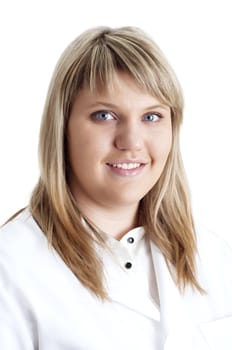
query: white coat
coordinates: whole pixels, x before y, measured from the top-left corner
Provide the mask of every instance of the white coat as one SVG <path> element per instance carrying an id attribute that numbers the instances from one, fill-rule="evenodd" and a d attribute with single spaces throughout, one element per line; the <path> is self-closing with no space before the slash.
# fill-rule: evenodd
<path id="1" fill-rule="evenodd" d="M 112 280 L 109 285 L 109 295 L 113 301 L 103 303 L 85 289 L 55 252 L 48 249 L 46 238 L 26 210 L 21 216 L 2 228 L 0 232 L 0 350 L 125 350 L 135 350 L 148 349 L 146 343 L 140 344 L 139 332 L 143 330 L 138 328 L 139 315 L 147 320 L 148 331 L 157 320 L 157 315 L 152 315 L 151 309 L 142 303 L 138 303 L 134 296 L 135 292 L 126 280 Z M 159 250 L 151 243 L 152 258 L 155 267 L 160 303 L 160 339 L 159 350 L 232 350 L 232 250 L 226 243 L 212 234 L 202 230 L 198 235 L 199 255 L 197 259 L 198 275 L 199 283 L 209 293 L 203 296 L 188 287 L 182 295 L 174 283 L 163 257 Z M 107 255 L 103 256 L 107 272 L 111 275 L 115 266 L 107 264 Z"/>

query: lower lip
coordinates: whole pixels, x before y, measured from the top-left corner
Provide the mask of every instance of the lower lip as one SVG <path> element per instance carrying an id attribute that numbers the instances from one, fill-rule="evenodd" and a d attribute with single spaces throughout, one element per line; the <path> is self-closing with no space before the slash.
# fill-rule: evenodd
<path id="1" fill-rule="evenodd" d="M 110 170 L 115 174 L 124 177 L 132 177 L 140 174 L 141 173 L 145 166 L 145 164 L 141 164 L 139 167 L 131 169 L 124 169 L 115 167 L 108 165 L 107 165 Z"/>

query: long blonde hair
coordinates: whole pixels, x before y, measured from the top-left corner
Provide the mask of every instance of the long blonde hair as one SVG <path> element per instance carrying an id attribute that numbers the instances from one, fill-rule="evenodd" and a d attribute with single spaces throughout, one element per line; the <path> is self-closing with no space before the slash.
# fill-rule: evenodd
<path id="1" fill-rule="evenodd" d="M 172 69 L 164 56 L 153 40 L 138 28 L 130 27 L 116 28 L 98 27 L 86 31 L 70 44 L 61 57 L 55 69 L 48 92 L 41 125 L 39 148 L 40 178 L 32 194 L 29 207 L 33 216 L 51 244 L 82 284 L 97 296 L 103 299 L 107 298 L 107 293 L 104 286 L 102 262 L 95 249 L 96 244 L 104 245 L 104 239 L 95 227 L 89 223 L 95 234 L 90 233 L 82 223 L 82 215 L 78 209 L 78 204 L 74 199 L 70 191 L 67 178 L 69 170 L 66 147 L 66 130 L 71 107 L 77 93 L 85 86 L 94 91 L 101 86 L 109 87 L 112 83 L 114 73 L 119 70 L 129 73 L 141 87 L 158 98 L 162 102 L 170 106 L 172 116 L 173 144 L 164 171 L 155 185 L 141 201 L 139 211 L 139 224 L 143 225 L 150 238 L 163 254 L 169 267 L 174 266 L 176 282 L 181 291 L 188 284 L 202 292 L 197 280 L 195 266 L 196 242 L 188 189 L 179 148 L 179 130 L 182 119 L 183 99 L 180 85 Z"/>

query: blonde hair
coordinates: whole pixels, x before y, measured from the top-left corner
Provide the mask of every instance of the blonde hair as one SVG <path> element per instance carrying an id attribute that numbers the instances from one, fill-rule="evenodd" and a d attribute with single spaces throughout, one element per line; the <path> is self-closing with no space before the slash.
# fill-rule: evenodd
<path id="1" fill-rule="evenodd" d="M 78 209 L 78 205 L 71 194 L 68 183 L 68 164 L 66 146 L 66 129 L 72 103 L 78 92 L 85 86 L 94 91 L 100 87 L 110 87 L 113 81 L 113 76 L 118 70 L 126 72 L 131 75 L 141 88 L 156 96 L 160 101 L 170 106 L 172 116 L 173 144 L 164 171 L 155 185 L 145 197 L 141 200 L 139 212 L 139 224 L 143 225 L 150 238 L 163 254 L 169 267 L 174 266 L 177 286 L 182 290 L 188 284 L 202 292 L 196 278 L 195 265 L 196 243 L 188 189 L 179 148 L 179 130 L 182 119 L 183 103 L 181 88 L 177 79 L 171 67 L 154 41 L 138 28 L 130 27 L 116 28 L 98 27 L 86 31 L 70 44 L 61 57 L 55 69 L 48 92 L 41 125 L 39 148 L 40 178 L 32 194 L 30 202 L 30 211 L 50 243 L 83 285 L 103 300 L 108 297 L 104 286 L 102 262 L 95 249 L 96 244 L 104 245 L 104 238 L 92 224 L 88 222 L 95 234 L 91 234 L 82 223 L 82 215 Z"/>

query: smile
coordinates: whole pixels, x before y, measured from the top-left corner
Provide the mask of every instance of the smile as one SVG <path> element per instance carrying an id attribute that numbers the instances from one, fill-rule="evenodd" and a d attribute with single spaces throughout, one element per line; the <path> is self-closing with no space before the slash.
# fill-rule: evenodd
<path id="1" fill-rule="evenodd" d="M 113 164 L 107 163 L 107 165 L 112 166 L 110 167 L 117 168 L 127 170 L 139 168 L 141 165 L 141 163 L 117 163 Z"/>
<path id="2" fill-rule="evenodd" d="M 144 168 L 146 165 L 146 163 L 138 162 L 123 162 L 119 163 L 106 163 L 110 170 L 113 174 L 122 177 L 133 177 L 138 175 L 142 173 Z"/>

